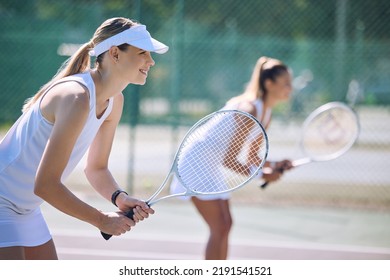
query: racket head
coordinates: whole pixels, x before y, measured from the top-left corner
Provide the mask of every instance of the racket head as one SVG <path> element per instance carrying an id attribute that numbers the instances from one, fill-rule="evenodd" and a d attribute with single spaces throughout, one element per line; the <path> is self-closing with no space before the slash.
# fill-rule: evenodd
<path id="1" fill-rule="evenodd" d="M 300 146 L 303 152 L 311 161 L 323 161 L 335 159 L 343 154 L 351 148 L 359 136 L 360 130 L 360 126 L 358 116 L 350 107 L 343 103 L 339 102 L 331 102 L 321 106 L 312 112 L 306 119 L 303 125 L 303 127 Z"/>
<path id="2" fill-rule="evenodd" d="M 243 186 L 253 179 L 263 166 L 268 155 L 269 144 L 267 135 L 261 123 L 254 117 L 248 113 L 237 110 L 220 110 L 209 115 L 203 118 L 194 125 L 186 134 L 177 152 L 173 166 L 173 171 L 180 182 L 186 190 L 186 195 L 209 195 L 230 192 Z M 259 147 L 255 152 L 251 152 L 247 144 L 252 141 L 257 141 Z M 256 169 L 253 173 L 248 173 L 248 162 L 255 163 Z"/>

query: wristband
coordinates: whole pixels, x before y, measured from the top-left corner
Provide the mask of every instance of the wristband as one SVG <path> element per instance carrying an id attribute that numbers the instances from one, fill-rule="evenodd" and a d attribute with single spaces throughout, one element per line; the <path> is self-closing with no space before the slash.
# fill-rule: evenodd
<path id="1" fill-rule="evenodd" d="M 125 191 L 121 190 L 117 190 L 112 194 L 111 198 L 111 202 L 117 207 L 118 207 L 116 203 L 116 200 L 119 194 L 121 193 L 125 193 L 127 195 L 129 194 Z"/>

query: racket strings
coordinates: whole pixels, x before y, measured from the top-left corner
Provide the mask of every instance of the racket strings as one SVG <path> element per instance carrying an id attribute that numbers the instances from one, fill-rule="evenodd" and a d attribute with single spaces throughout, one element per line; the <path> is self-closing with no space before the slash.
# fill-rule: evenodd
<path id="1" fill-rule="evenodd" d="M 247 165 L 237 160 L 237 155 L 245 142 L 253 141 L 257 137 L 264 134 L 263 128 L 250 117 L 237 113 L 230 113 L 218 114 L 213 117 L 202 124 L 190 133 L 183 142 L 181 149 L 178 155 L 178 174 L 187 188 L 194 192 L 201 193 L 215 193 L 228 191 L 241 185 L 247 181 L 250 176 Z M 253 152 L 248 155 L 248 159 L 253 158 L 255 153 L 258 158 L 258 154 Z M 232 149 L 227 153 L 228 148 Z M 264 145 L 259 145 L 263 149 Z M 262 155 L 265 152 L 261 151 Z"/>
<path id="2" fill-rule="evenodd" d="M 305 127 L 302 144 L 304 151 L 311 157 L 320 160 L 325 160 L 329 158 L 336 157 L 348 150 L 357 137 L 359 128 L 355 114 L 343 108 L 337 107 L 323 112 L 314 117 Z"/>

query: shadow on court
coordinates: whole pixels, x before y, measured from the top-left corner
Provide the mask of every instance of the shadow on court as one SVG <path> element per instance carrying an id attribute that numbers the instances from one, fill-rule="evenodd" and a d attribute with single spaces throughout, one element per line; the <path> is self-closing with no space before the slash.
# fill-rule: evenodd
<path id="1" fill-rule="evenodd" d="M 390 260 L 390 213 L 351 210 L 289 207 L 290 208 L 262 207 L 247 207 L 241 204 L 234 204 L 232 208 L 234 223 L 230 244 L 229 259 L 239 259 L 298 260 L 314 259 L 325 260 Z M 108 241 L 104 240 L 95 228 L 87 224 L 67 216 L 45 203 L 42 209 L 53 235 L 60 259 L 86 259 L 90 260 L 101 259 L 109 259 L 113 260 L 128 259 L 148 260 L 155 259 L 181 260 L 202 259 L 207 236 L 207 228 L 191 204 L 187 202 L 173 200 L 169 202 L 164 202 L 154 206 L 156 213 L 146 220 L 140 223 L 128 233 L 119 237 L 113 237 Z M 108 202 L 95 197 L 85 198 L 91 205 L 103 210 L 113 210 Z"/>

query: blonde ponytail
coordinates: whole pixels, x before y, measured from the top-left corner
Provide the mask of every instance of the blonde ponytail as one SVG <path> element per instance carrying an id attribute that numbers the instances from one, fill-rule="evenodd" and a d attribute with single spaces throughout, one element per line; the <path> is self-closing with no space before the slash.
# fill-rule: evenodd
<path id="1" fill-rule="evenodd" d="M 84 72 L 90 69 L 90 58 L 88 53 L 93 47 L 92 41 L 84 44 L 68 59 L 63 63 L 57 72 L 50 81 L 40 88 L 40 90 L 32 97 L 26 100 L 22 110 L 22 112 L 26 112 L 44 93 L 52 84 L 61 79 L 68 76 Z"/>
<path id="2" fill-rule="evenodd" d="M 250 95 L 251 99 L 253 100 L 261 98 L 261 92 L 260 85 L 259 83 L 264 64 L 269 60 L 269 58 L 264 56 L 258 59 L 255 66 L 250 79 L 247 85 L 244 93 L 247 95 Z"/>
<path id="3" fill-rule="evenodd" d="M 259 83 L 260 77 L 263 67 L 264 64 L 268 61 L 267 57 L 263 56 L 258 59 L 252 72 L 251 78 L 250 79 L 246 86 L 245 90 L 244 91 L 241 95 L 234 97 L 228 101 L 228 105 L 230 103 L 239 103 L 245 100 L 253 101 L 257 99 L 261 98 L 261 93 Z"/>
<path id="4" fill-rule="evenodd" d="M 288 72 L 288 67 L 279 60 L 278 59 L 261 56 L 257 61 L 253 71 L 250 79 L 246 87 L 244 92 L 240 95 L 232 98 L 228 103 L 236 103 L 240 102 L 244 100 L 249 101 L 253 101 L 257 99 L 264 99 L 267 93 L 267 89 L 265 87 L 265 81 L 269 79 L 275 81 L 276 77 L 277 77 L 283 73 Z"/>

